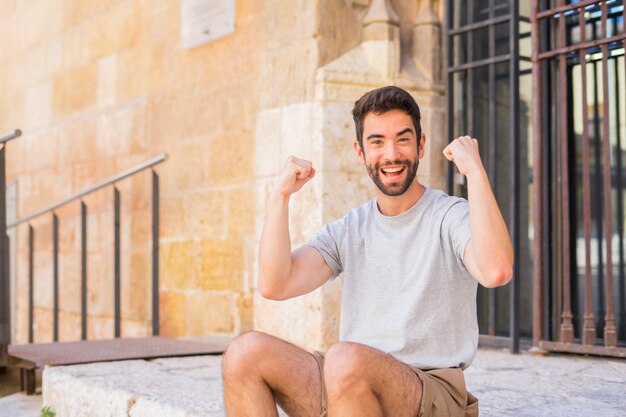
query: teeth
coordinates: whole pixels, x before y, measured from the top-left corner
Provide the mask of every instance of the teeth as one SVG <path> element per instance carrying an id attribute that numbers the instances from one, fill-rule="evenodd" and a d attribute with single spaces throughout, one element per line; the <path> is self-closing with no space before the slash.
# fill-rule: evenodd
<path id="1" fill-rule="evenodd" d="M 384 171 L 390 173 L 395 173 L 400 171 L 404 168 L 402 167 L 399 167 L 395 168 L 383 168 Z"/>

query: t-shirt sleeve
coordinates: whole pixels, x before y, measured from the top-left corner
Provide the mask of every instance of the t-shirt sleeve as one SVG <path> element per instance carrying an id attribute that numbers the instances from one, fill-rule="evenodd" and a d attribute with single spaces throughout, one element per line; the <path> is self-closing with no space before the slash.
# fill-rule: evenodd
<path id="1" fill-rule="evenodd" d="M 458 198 L 449 208 L 445 214 L 442 221 L 442 238 L 448 242 L 457 258 L 464 264 L 463 259 L 466 245 L 471 240 L 471 232 L 469 212 L 469 206 L 467 200 Z"/>
<path id="2" fill-rule="evenodd" d="M 340 250 L 342 241 L 345 233 L 345 222 L 343 218 L 334 222 L 325 225 L 308 241 L 307 245 L 311 246 L 320 252 L 328 266 L 332 269 L 333 273 L 332 279 L 334 279 L 343 272 Z"/>

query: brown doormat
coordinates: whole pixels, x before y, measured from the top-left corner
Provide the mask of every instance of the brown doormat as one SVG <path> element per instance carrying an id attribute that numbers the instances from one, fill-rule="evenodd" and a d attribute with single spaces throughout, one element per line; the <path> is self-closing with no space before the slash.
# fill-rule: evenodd
<path id="1" fill-rule="evenodd" d="M 137 359 L 147 359 L 201 355 L 214 355 L 221 354 L 226 350 L 227 341 L 220 341 L 204 342 L 184 340 L 162 337 L 148 337 L 146 338 L 132 338 L 70 342 L 62 342 L 42 344 L 9 345 L 8 352 L 10 356 L 33 364 L 38 368 L 43 368 L 48 365 L 56 366 Z"/>

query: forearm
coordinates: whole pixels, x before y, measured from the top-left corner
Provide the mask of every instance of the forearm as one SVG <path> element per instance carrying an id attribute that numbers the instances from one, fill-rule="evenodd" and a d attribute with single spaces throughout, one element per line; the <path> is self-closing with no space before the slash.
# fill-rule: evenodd
<path id="1" fill-rule="evenodd" d="M 474 259 L 483 279 L 491 286 L 503 285 L 509 281 L 512 275 L 512 267 L 514 259 L 513 249 L 507 227 L 497 203 L 489 182 L 488 176 L 482 166 L 467 174 L 468 186 L 468 195 L 472 241 L 472 248 Z"/>
<path id="2" fill-rule="evenodd" d="M 289 196 L 285 196 L 275 192 L 271 196 L 268 200 L 265 221 L 261 237 L 259 256 L 259 279 L 258 288 L 262 295 L 267 298 L 273 298 L 286 284 L 291 272 L 291 246 L 289 228 Z"/>

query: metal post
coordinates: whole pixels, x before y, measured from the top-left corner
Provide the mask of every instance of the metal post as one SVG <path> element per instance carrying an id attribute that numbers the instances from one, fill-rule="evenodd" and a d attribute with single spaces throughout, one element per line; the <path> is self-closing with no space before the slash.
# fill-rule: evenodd
<path id="1" fill-rule="evenodd" d="M 533 347 L 539 350 L 539 343 L 544 337 L 543 306 L 544 302 L 543 295 L 544 280 L 543 271 L 544 267 L 543 234 L 543 175 L 542 126 L 542 102 L 541 63 L 539 59 L 540 45 L 539 21 L 538 16 L 540 5 L 538 0 L 534 0 L 531 10 L 531 20 L 532 58 L 533 70 L 532 74 L 533 84 L 533 140 L 534 144 L 533 167 L 533 193 L 534 197 L 533 214 L 534 233 L 533 246 L 534 259 L 533 274 Z"/>
<path id="2" fill-rule="evenodd" d="M 574 338 L 574 331 L 572 321 L 573 316 L 571 310 L 571 284 L 572 276 L 571 271 L 570 224 L 569 159 L 569 142 L 567 118 L 568 117 L 566 104 L 568 95 L 567 86 L 567 55 L 564 53 L 559 56 L 560 101 L 561 100 L 559 120 L 560 144 L 561 151 L 560 155 L 561 161 L 562 229 L 562 267 L 563 303 L 561 329 L 561 341 L 567 343 L 572 343 Z M 562 49 L 566 47 L 566 18 L 565 13 L 561 13 L 559 20 L 559 45 Z M 559 5 L 564 5 L 564 1 L 560 0 Z"/>
<path id="3" fill-rule="evenodd" d="M 520 157 L 519 153 L 520 147 L 519 110 L 519 5 L 518 0 L 510 0 L 510 11 L 511 17 L 509 31 L 510 52 L 509 71 L 510 94 L 509 99 L 510 120 L 509 127 L 509 135 L 511 143 L 510 154 L 512 161 L 509 186 L 511 202 L 510 207 L 510 230 L 516 262 L 514 263 L 513 280 L 510 285 L 510 310 L 509 323 L 511 342 L 510 349 L 512 353 L 519 353 L 520 345 L 520 282 L 522 278 L 520 272 L 520 196 L 519 187 Z"/>
<path id="4" fill-rule="evenodd" d="M 603 102 L 602 121 L 603 165 L 604 207 L 606 258 L 606 306 L 604 337 L 604 344 L 608 347 L 616 347 L 618 338 L 615 324 L 615 320 L 613 296 L 613 284 L 612 239 L 613 235 L 612 224 L 612 201 L 611 178 L 611 152 L 609 122 L 609 107 L 608 44 L 604 43 L 602 47 Z M 602 35 L 604 39 L 608 39 L 607 17 L 608 13 L 606 1 L 601 3 L 601 17 Z"/>
<path id="5" fill-rule="evenodd" d="M 6 185 L 5 162 L 5 145 L 0 144 L 0 298 L 0 367 L 5 367 L 8 363 L 8 346 L 11 341 L 11 328 L 10 306 L 11 302 L 10 291 L 10 271 L 8 263 L 9 259 L 9 251 L 8 238 L 6 224 Z"/>
<path id="6" fill-rule="evenodd" d="M 30 223 L 28 229 L 29 239 L 28 237 L 29 251 L 28 256 L 29 260 L 28 267 L 29 271 L 28 300 L 28 342 L 33 344 L 34 340 L 34 271 L 34 229 Z"/>
<path id="7" fill-rule="evenodd" d="M 118 188 L 114 185 L 114 337 L 118 339 L 121 335 L 121 302 L 120 298 L 121 284 L 120 244 L 120 194 Z"/>
<path id="8" fill-rule="evenodd" d="M 159 208 L 159 178 L 157 173 L 153 169 L 152 174 L 152 334 L 155 336 L 159 335 L 160 330 L 159 325 L 160 316 L 159 315 L 159 219 L 160 215 Z"/>
<path id="9" fill-rule="evenodd" d="M 85 203 L 81 201 L 81 340 L 87 340 L 87 207 Z"/>
<path id="10" fill-rule="evenodd" d="M 59 338 L 59 223 L 58 216 L 53 212 L 52 218 L 53 236 L 53 341 L 57 342 Z"/>

